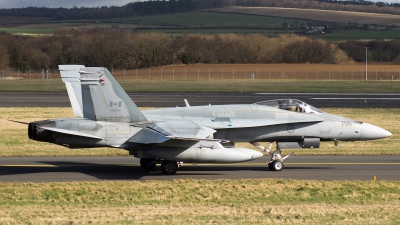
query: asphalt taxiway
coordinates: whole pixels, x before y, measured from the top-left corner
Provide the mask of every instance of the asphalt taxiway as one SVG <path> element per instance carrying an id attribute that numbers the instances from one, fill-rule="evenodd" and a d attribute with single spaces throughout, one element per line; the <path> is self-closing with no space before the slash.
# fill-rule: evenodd
<path id="1" fill-rule="evenodd" d="M 331 107 L 350 108 L 396 108 L 400 107 L 400 93 L 127 93 L 139 107 L 168 107 L 185 106 L 183 99 L 187 99 L 192 106 L 204 105 L 237 104 L 249 104 L 262 101 L 276 99 L 292 98 L 301 100 L 317 108 Z M 71 107 L 67 93 L 40 92 L 0 92 L 0 107 Z"/>
<path id="2" fill-rule="evenodd" d="M 184 164 L 175 175 L 164 175 L 161 171 L 159 166 L 150 172 L 142 169 L 139 164 L 139 160 L 131 156 L 119 156 L 117 157 L 0 157 L 0 182 L 56 182 L 79 181 L 124 180 L 161 180 L 184 179 L 205 179 L 209 180 L 224 179 L 279 178 L 305 180 L 372 180 L 374 176 L 379 180 L 400 180 L 400 156 L 291 156 L 285 162 L 285 167 L 283 171 L 277 172 L 270 171 L 265 163 L 270 158 L 266 156 L 250 162 L 231 164 Z"/>

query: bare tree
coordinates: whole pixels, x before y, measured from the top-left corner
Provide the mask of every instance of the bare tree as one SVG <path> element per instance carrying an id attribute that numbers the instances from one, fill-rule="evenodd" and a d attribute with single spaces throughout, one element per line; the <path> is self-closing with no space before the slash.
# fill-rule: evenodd
<path id="1" fill-rule="evenodd" d="M 5 69 L 9 67 L 9 58 L 8 51 L 6 46 L 2 44 L 0 44 L 0 69 Z"/>

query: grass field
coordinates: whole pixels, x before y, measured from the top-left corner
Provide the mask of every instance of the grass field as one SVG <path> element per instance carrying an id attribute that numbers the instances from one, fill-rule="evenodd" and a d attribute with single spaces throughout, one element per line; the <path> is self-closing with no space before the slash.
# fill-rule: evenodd
<path id="1" fill-rule="evenodd" d="M 247 27 L 281 27 L 282 22 L 291 22 L 291 20 L 285 18 L 254 15 L 250 15 L 230 13 L 209 12 L 201 11 L 196 12 L 171 14 L 167 14 L 148 16 L 141 16 L 127 17 L 105 20 L 102 22 L 113 22 L 133 24 L 144 25 L 170 26 L 191 27 L 201 27 L 203 26 L 208 27 L 212 26 L 219 27 L 236 27 L 240 26 Z M 298 20 L 299 23 L 305 23 L 311 20 Z"/>
<path id="2" fill-rule="evenodd" d="M 232 80 L 238 79 L 242 81 L 250 79 L 250 74 L 254 74 L 254 79 L 259 82 L 275 80 L 280 81 L 300 81 L 304 80 L 311 81 L 360 81 L 365 80 L 365 63 L 356 63 L 354 64 L 339 65 L 331 64 L 197 64 L 185 65 L 183 64 L 149 68 L 127 71 L 120 70 L 115 72 L 111 70 L 113 75 L 118 78 L 144 79 L 165 80 L 177 79 L 182 80 Z M 373 81 L 400 80 L 400 65 L 388 64 L 384 64 L 368 63 L 368 80 Z"/>
<path id="3" fill-rule="evenodd" d="M 34 27 L 18 27 L 8 28 L 0 27 L 0 32 L 2 32 L 2 31 L 7 33 L 23 35 L 21 34 L 53 34 L 55 30 L 55 29 L 38 28 Z"/>
<path id="4" fill-rule="evenodd" d="M 356 22 L 360 25 L 364 23 L 378 25 L 372 30 L 365 31 L 361 30 L 357 30 L 314 36 L 316 37 L 334 41 L 351 39 L 362 40 L 369 40 L 378 38 L 391 39 L 395 39 L 399 37 L 399 30 L 393 30 L 386 31 L 382 28 L 389 25 L 400 25 L 400 16 L 396 15 L 391 15 L 349 12 L 297 9 L 258 7 L 230 7 L 197 12 L 143 16 L 125 17 L 103 20 L 89 20 L 51 21 L 45 21 L 41 18 L 30 21 L 28 17 L 14 18 L 8 18 L 19 22 L 20 25 L 13 24 L 0 27 L 0 31 L 16 34 L 52 34 L 56 29 L 65 28 L 104 28 L 117 27 L 121 29 L 132 29 L 145 32 L 161 32 L 173 35 L 180 35 L 190 33 L 197 33 L 213 35 L 218 33 L 259 34 L 274 37 L 280 34 L 289 33 L 295 31 L 280 29 L 285 21 L 288 25 L 296 23 L 304 24 L 316 21 L 334 23 L 349 23 L 349 21 Z"/>
<path id="5" fill-rule="evenodd" d="M 210 10 L 215 12 L 236 13 L 240 13 L 253 15 L 278 17 L 295 18 L 306 20 L 314 20 L 317 18 L 321 21 L 326 22 L 347 23 L 352 22 L 356 22 L 360 24 L 393 25 L 400 26 L 400 15 L 383 14 L 371 13 L 355 12 L 343 11 L 325 10 L 307 9 L 285 8 L 269 7 L 229 7 L 225 8 L 221 8 L 215 9 Z"/>
<path id="6" fill-rule="evenodd" d="M 269 36 L 278 36 L 279 34 L 290 33 L 291 31 L 272 29 L 275 28 L 280 28 L 283 22 L 291 23 L 291 19 L 282 18 L 240 14 L 229 13 L 207 12 L 201 11 L 199 12 L 167 14 L 148 16 L 142 16 L 126 17 L 103 20 L 95 21 L 90 21 L 86 20 L 82 21 L 61 21 L 55 22 L 43 21 L 38 21 L 34 24 L 29 24 L 12 27 L 5 27 L 0 29 L 8 33 L 19 34 L 31 33 L 32 34 L 47 34 L 54 33 L 55 30 L 66 27 L 91 28 L 104 28 L 112 26 L 117 26 L 122 29 L 137 29 L 146 32 L 159 32 L 176 35 L 181 35 L 185 33 L 192 33 L 211 34 L 226 33 L 249 34 L 257 33 Z M 297 20 L 297 22 L 305 23 L 308 21 Z"/>
<path id="7" fill-rule="evenodd" d="M 259 34 L 264 35 L 270 37 L 276 37 L 282 34 L 291 34 L 291 31 L 287 30 L 267 29 L 259 29 L 237 28 L 211 28 L 189 29 L 176 29 L 172 28 L 170 29 L 142 29 L 141 32 L 147 32 L 164 33 L 172 35 L 195 34 L 197 34 L 214 35 L 223 33 L 228 34 L 226 33 L 241 34 L 245 35 L 248 34 Z"/>
<path id="8" fill-rule="evenodd" d="M 223 33 L 244 34 L 242 35 L 251 34 L 259 34 L 264 35 L 270 37 L 276 37 L 283 34 L 290 34 L 294 32 L 292 30 L 272 29 L 261 29 L 239 28 L 198 28 L 194 29 L 186 28 L 174 28 L 166 29 L 158 28 L 154 29 L 150 28 L 148 29 L 142 29 L 141 32 L 149 32 L 164 33 L 172 35 L 193 34 L 197 34 L 214 35 Z M 391 40 L 396 39 L 400 37 L 400 30 L 351 30 L 349 31 L 344 31 L 328 33 L 322 35 L 312 36 L 308 37 L 314 37 L 324 39 L 328 41 L 339 41 L 351 39 L 356 40 L 365 40 L 363 41 L 378 39 Z"/>
<path id="9" fill-rule="evenodd" d="M 118 149 L 108 148 L 84 149 L 71 149 L 47 143 L 32 141 L 27 136 L 27 125 L 12 122 L 7 120 L 13 120 L 27 122 L 56 118 L 60 118 L 73 117 L 72 108 L 0 108 L 0 133 L 4 135 L 0 135 L 0 156 L 64 156 L 103 155 L 107 156 L 114 155 L 128 155 L 127 151 Z M 340 142 L 338 147 L 334 147 L 333 142 L 324 142 L 319 149 L 302 149 L 294 151 L 296 155 L 375 155 L 382 154 L 389 155 L 391 154 L 400 155 L 400 109 L 322 109 L 328 112 L 370 123 L 381 127 L 393 133 L 393 136 L 385 139 L 372 141 L 360 142 Z M 255 149 L 248 143 L 235 143 L 238 146 Z M 269 143 L 263 143 L 266 147 Z M 283 153 L 289 153 L 289 150 Z"/>
<path id="10" fill-rule="evenodd" d="M 239 79 L 233 80 L 209 80 L 177 79 L 173 80 L 159 79 L 150 80 L 140 79 L 136 80 L 133 76 L 129 79 L 118 78 L 119 82 L 126 92 L 137 92 L 141 93 L 145 92 L 158 93 L 254 93 L 325 93 L 399 93 L 399 81 L 327 81 L 293 80 L 288 81 L 284 80 L 248 80 Z M 58 78 L 44 81 L 39 79 L 11 80 L 0 80 L 0 90 L 4 92 L 66 92 L 65 84 Z"/>
<path id="11" fill-rule="evenodd" d="M 389 26 L 393 25 L 400 26 L 400 16 L 397 15 L 355 12 L 325 10 L 305 9 L 286 8 L 265 7 L 228 7 L 209 10 L 214 12 L 235 13 L 241 14 L 254 15 L 279 18 L 290 24 L 293 20 L 308 21 L 318 20 L 318 22 L 331 23 L 340 23 L 345 24 L 350 23 L 377 25 L 377 27 L 372 30 L 354 30 L 315 36 L 323 39 L 335 41 L 352 39 L 359 40 L 370 40 L 379 38 L 386 39 L 397 39 L 400 35 L 399 31 L 397 29 L 393 30 L 382 30 L 384 26 Z"/>
<path id="12" fill-rule="evenodd" d="M 110 70 L 127 92 L 152 92 L 156 93 L 169 92 L 208 92 L 212 93 L 223 92 L 245 92 L 249 93 L 266 92 L 273 92 L 280 93 L 284 92 L 299 93 L 309 92 L 314 93 L 328 92 L 335 93 L 395 93 L 399 92 L 400 65 L 370 64 L 368 68 L 368 81 L 365 81 L 365 65 L 361 64 L 347 65 L 303 64 L 196 64 L 194 65 L 178 65 L 125 71 L 121 70 L 117 71 Z M 12 80 L 0 79 L 0 91 L 22 92 L 26 91 L 55 92 L 66 92 L 65 85 L 59 78 L 59 74 L 54 72 L 50 80 L 37 79 L 38 74 L 32 74 L 33 79 L 29 79 L 29 72 L 25 76 L 20 72 L 19 77 L 25 77 L 21 80 Z M 5 77 L 17 77 L 17 73 L 5 73 Z M 250 73 L 254 73 L 254 80 L 250 79 Z"/>
<path id="13" fill-rule="evenodd" d="M 73 27 L 78 27 L 87 24 L 87 21 L 78 22 L 72 21 L 59 22 L 45 21 L 33 21 L 28 23 L 24 24 L 23 23 L 19 25 L 10 25 L 2 27 L 0 25 L 0 31 L 3 31 L 8 33 L 21 35 L 22 34 L 26 35 L 27 34 L 34 34 L 31 36 L 35 36 L 40 34 L 47 35 L 52 35 L 55 31 L 55 30 L 64 28 L 68 27 L 72 28 Z"/>
<path id="14" fill-rule="evenodd" d="M 92 224 L 197 224 L 341 224 L 396 224 L 400 222 L 397 212 L 400 205 L 400 183 L 395 181 L 304 181 L 273 179 L 259 179 L 257 180 L 219 180 L 215 181 L 195 180 L 149 181 L 140 182 L 132 181 L 84 182 L 54 183 L 0 183 L 0 223 L 5 224 Z"/>
<path id="15" fill-rule="evenodd" d="M 396 39 L 400 37 L 400 31 L 398 30 L 381 31 L 369 30 L 363 31 L 365 30 L 351 30 L 353 31 L 348 31 L 339 33 L 327 34 L 324 35 L 319 37 L 327 40 L 341 40 L 350 39 L 361 40 L 382 39 Z"/>

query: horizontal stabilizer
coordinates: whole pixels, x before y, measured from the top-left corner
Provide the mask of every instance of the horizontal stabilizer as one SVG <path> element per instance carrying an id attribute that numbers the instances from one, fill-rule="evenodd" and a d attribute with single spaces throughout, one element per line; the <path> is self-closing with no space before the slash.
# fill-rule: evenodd
<path id="1" fill-rule="evenodd" d="M 72 135 L 83 137 L 85 137 L 97 139 L 103 140 L 103 138 L 92 135 L 89 134 L 76 131 L 62 129 L 50 127 L 40 127 L 40 128 L 60 133 Z"/>

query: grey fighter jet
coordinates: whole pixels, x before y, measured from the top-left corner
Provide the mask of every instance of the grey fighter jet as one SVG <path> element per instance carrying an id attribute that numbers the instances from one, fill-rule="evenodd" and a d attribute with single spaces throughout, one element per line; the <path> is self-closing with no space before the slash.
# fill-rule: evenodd
<path id="1" fill-rule="evenodd" d="M 140 111 L 134 103 L 106 68 L 98 67 L 85 67 L 81 65 L 60 65 L 61 76 L 66 85 L 73 110 L 77 118 L 68 118 L 31 122 L 28 127 L 28 134 L 30 139 L 57 144 L 71 148 L 110 147 L 126 149 L 132 155 L 139 158 L 142 167 L 147 170 L 153 169 L 157 164 L 161 164 L 161 169 L 164 174 L 175 174 L 182 163 L 229 163 L 249 161 L 263 156 L 262 152 L 245 148 L 235 147 L 234 142 L 249 142 L 266 153 L 270 154 L 269 167 L 271 171 L 281 171 L 284 166 L 283 162 L 289 155 L 283 157 L 280 149 L 291 148 L 319 148 L 321 141 L 348 141 L 371 140 L 389 137 L 391 133 L 377 126 L 324 112 L 304 102 L 294 99 L 282 99 L 259 102 L 251 104 L 190 106 L 185 99 L 186 107 L 166 108 Z M 269 148 L 262 146 L 257 142 L 270 142 Z M 271 148 L 274 141 L 277 147 L 272 153 Z"/>

